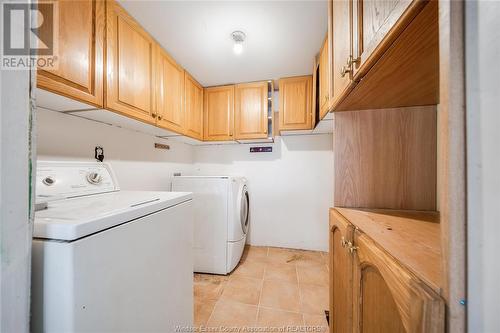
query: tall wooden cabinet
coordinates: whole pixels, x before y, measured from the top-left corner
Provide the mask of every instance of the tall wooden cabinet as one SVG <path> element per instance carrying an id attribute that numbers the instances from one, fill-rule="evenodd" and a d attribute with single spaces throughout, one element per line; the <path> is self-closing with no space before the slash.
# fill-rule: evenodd
<path id="1" fill-rule="evenodd" d="M 203 88 L 190 74 L 185 71 L 184 84 L 185 127 L 184 133 L 188 136 L 199 140 L 203 140 Z"/>
<path id="2" fill-rule="evenodd" d="M 257 82 L 238 84 L 235 87 L 234 130 L 235 128 L 235 139 L 265 139 L 268 135 L 268 81 L 260 81 L 262 82 Z"/>
<path id="3" fill-rule="evenodd" d="M 157 126 L 183 134 L 184 130 L 185 113 L 184 104 L 184 69 L 176 63 L 161 47 L 157 45 L 156 50 L 155 67 L 156 83 L 155 87 L 156 91 L 156 102 L 153 117 L 157 117 Z"/>
<path id="4" fill-rule="evenodd" d="M 118 113 L 150 123 L 156 123 L 154 108 L 156 90 L 154 64 L 155 41 L 129 14 L 114 1 L 106 1 L 107 15 L 107 28 L 106 47 L 107 51 L 106 62 L 107 67 L 105 107 Z"/>
<path id="5" fill-rule="evenodd" d="M 209 141 L 225 141 L 234 139 L 234 85 L 227 86 L 223 86 L 204 88 L 204 140 Z"/>
<path id="6" fill-rule="evenodd" d="M 91 1 L 85 0 L 80 1 L 60 0 L 58 4 L 59 12 L 59 24 L 57 70 L 37 70 L 37 87 L 50 91 L 99 107 L 103 108 L 103 79 L 104 47 L 105 11 L 104 1 L 96 0 Z"/>
<path id="7" fill-rule="evenodd" d="M 312 76 L 298 76 L 300 77 L 281 78 L 279 81 L 280 105 L 279 112 L 279 127 L 280 131 L 285 130 L 298 130 L 311 129 L 313 125 L 312 122 Z"/>

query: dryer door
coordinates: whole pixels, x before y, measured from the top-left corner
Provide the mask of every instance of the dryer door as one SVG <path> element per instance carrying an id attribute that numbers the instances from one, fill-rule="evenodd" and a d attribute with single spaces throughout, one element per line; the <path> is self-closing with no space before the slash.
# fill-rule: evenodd
<path id="1" fill-rule="evenodd" d="M 245 234 L 246 234 L 248 230 L 249 224 L 249 213 L 250 207 L 248 189 L 247 191 L 247 186 L 243 186 L 242 192 L 241 194 L 240 211 L 240 215 L 241 227 L 244 235 Z"/>

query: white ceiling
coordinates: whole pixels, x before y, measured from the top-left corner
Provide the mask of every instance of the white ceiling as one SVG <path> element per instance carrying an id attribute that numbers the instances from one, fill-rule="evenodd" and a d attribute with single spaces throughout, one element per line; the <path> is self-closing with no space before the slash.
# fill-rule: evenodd
<path id="1" fill-rule="evenodd" d="M 323 0 L 295 1 L 175 1 L 161 0 L 152 1 L 120 0 L 123 6 L 172 56 L 204 86 L 272 79 L 289 76 L 311 74 L 314 56 L 319 50 L 327 31 L 327 2 Z M 247 36 L 242 54 L 236 56 L 232 50 L 233 43 L 229 34 L 235 30 L 242 30 Z"/>

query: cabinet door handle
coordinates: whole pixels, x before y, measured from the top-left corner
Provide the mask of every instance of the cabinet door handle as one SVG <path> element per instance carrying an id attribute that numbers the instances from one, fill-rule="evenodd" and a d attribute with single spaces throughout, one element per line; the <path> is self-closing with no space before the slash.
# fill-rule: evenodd
<path id="1" fill-rule="evenodd" d="M 160 115 L 158 115 L 158 120 L 161 120 L 162 118 L 162 116 Z"/>
<path id="2" fill-rule="evenodd" d="M 348 242 L 346 241 L 344 236 L 342 236 L 341 241 L 341 245 L 344 249 L 346 247 Z"/>
<path id="3" fill-rule="evenodd" d="M 351 244 L 348 249 L 349 253 L 354 254 L 354 251 L 355 253 L 358 249 L 358 247 L 356 246 L 352 246 Z"/>
<path id="4" fill-rule="evenodd" d="M 152 113 L 152 117 L 155 118 L 157 117 L 157 114 L 156 113 Z"/>
<path id="5" fill-rule="evenodd" d="M 355 59 L 354 60 L 353 56 L 349 56 L 349 58 L 347 60 L 347 65 L 348 67 L 352 67 L 354 64 L 358 64 L 360 62 L 360 58 L 359 57 Z"/>
<path id="6" fill-rule="evenodd" d="M 340 71 L 340 75 L 342 78 L 346 76 L 346 74 L 351 72 L 351 69 L 347 66 L 342 66 Z"/>

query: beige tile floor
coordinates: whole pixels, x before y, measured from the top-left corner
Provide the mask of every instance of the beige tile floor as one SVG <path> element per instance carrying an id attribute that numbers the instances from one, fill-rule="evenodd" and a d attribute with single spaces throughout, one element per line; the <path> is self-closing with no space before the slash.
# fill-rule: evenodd
<path id="1" fill-rule="evenodd" d="M 241 262 L 231 274 L 226 276 L 203 274 L 194 274 L 194 317 L 196 326 L 214 331 L 237 331 L 276 332 L 288 331 L 292 328 L 306 327 L 308 332 L 328 332 L 327 324 L 324 313 L 328 308 L 328 278 L 327 253 L 268 247 L 246 247 Z"/>

